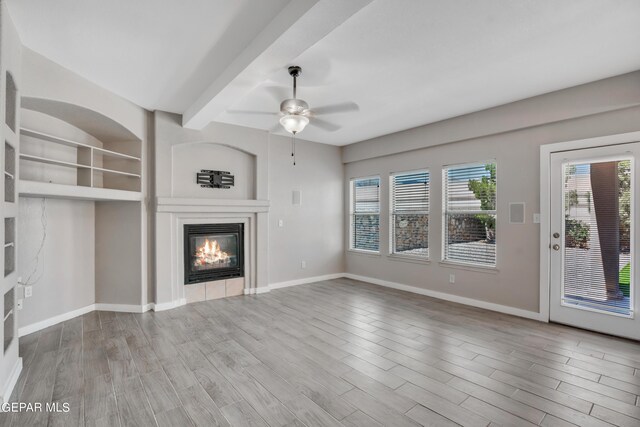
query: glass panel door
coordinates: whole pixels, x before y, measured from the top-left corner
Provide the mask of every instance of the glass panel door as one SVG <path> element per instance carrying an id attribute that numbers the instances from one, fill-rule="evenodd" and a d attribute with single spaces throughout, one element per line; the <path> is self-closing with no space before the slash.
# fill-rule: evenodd
<path id="1" fill-rule="evenodd" d="M 631 182 L 631 158 L 621 158 L 608 161 L 565 163 L 563 167 L 564 171 L 563 199 L 564 203 L 564 254 L 563 305 L 591 309 L 630 317 L 634 313 L 631 298 L 633 288 L 631 256 L 631 192 L 634 187 Z"/>
<path id="2" fill-rule="evenodd" d="M 640 149 L 639 143 L 579 150 L 551 154 L 551 232 L 550 259 L 551 263 L 550 298 L 550 320 L 616 335 L 640 339 L 640 324 L 637 319 L 637 300 L 635 256 L 637 210 L 635 193 L 638 187 L 635 165 Z"/>

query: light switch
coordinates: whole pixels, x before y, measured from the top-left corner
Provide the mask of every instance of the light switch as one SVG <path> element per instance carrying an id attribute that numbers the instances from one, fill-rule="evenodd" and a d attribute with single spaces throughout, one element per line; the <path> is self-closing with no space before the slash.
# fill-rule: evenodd
<path id="1" fill-rule="evenodd" d="M 533 223 L 535 223 L 539 224 L 541 219 L 540 217 L 540 213 L 534 213 L 533 216 Z"/>
<path id="2" fill-rule="evenodd" d="M 284 224 L 282 219 L 279 219 L 278 222 L 278 227 L 281 227 L 282 228 Z"/>

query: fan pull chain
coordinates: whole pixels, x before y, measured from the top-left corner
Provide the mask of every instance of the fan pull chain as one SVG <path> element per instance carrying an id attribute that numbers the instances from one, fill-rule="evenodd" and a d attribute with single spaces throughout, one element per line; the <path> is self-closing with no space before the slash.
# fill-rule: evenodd
<path id="1" fill-rule="evenodd" d="M 295 150 L 295 133 L 293 133 L 292 142 L 292 151 L 291 155 L 293 158 L 293 163 L 294 167 L 296 165 Z"/>

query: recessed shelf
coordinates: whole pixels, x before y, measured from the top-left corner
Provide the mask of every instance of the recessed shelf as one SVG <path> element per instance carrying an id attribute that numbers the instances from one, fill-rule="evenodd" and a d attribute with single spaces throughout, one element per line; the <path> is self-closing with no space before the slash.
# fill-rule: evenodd
<path id="1" fill-rule="evenodd" d="M 12 273 L 15 269 L 15 250 L 14 245 L 6 246 L 5 244 L 4 251 L 4 277 L 6 277 Z"/>
<path id="2" fill-rule="evenodd" d="M 8 218 L 4 218 L 4 242 L 5 246 L 9 244 L 14 244 L 15 240 L 15 218 L 11 217 L 6 217 Z"/>
<path id="3" fill-rule="evenodd" d="M 99 167 L 93 167 L 93 170 L 96 171 L 114 174 L 122 175 L 136 178 L 140 178 L 139 174 L 130 173 L 116 170 L 103 168 Z"/>
<path id="4" fill-rule="evenodd" d="M 25 154 L 20 154 L 20 159 L 25 160 L 42 163 L 55 165 L 60 166 L 75 168 L 91 169 L 91 166 L 70 162 L 58 160 L 37 156 Z"/>
<path id="5" fill-rule="evenodd" d="M 9 314 L 4 320 L 4 326 L 3 324 L 4 333 L 4 344 L 3 349 L 5 353 L 13 342 L 14 334 L 14 320 L 15 316 L 14 316 L 13 309 Z"/>
<path id="6" fill-rule="evenodd" d="M 34 138 L 23 142 L 27 144 L 40 144 L 20 154 L 21 161 L 30 162 L 21 169 L 21 182 L 19 192 L 24 197 L 34 197 L 38 196 L 91 200 L 132 200 L 131 193 L 139 193 L 141 189 L 141 161 L 140 157 L 109 149 L 95 146 L 23 127 L 20 136 Z M 51 155 L 41 153 L 53 153 L 55 145 L 65 146 L 75 149 L 76 156 L 60 160 Z M 126 194 L 106 193 L 102 190 L 122 191 Z M 67 169 L 56 169 L 45 165 L 59 166 Z M 98 190 L 97 192 L 87 192 L 86 187 Z M 45 186 L 34 187 L 36 181 Z M 137 149 L 133 146 L 128 147 L 117 145 L 122 148 Z M 73 188 L 79 189 L 77 194 Z M 138 195 L 137 200 L 142 199 Z"/>
<path id="7" fill-rule="evenodd" d="M 14 289 L 16 288 L 12 288 L 4 294 L 4 319 L 6 319 L 11 312 L 12 314 L 14 307 Z"/>
<path id="8" fill-rule="evenodd" d="M 16 131 L 16 121 L 17 99 L 17 87 L 11 73 L 7 70 L 5 79 L 6 83 L 5 116 L 5 122 L 10 129 L 14 132 Z"/>
<path id="9" fill-rule="evenodd" d="M 89 148 L 103 155 L 113 157 L 138 161 L 142 160 L 138 157 L 98 147 L 55 136 L 45 133 L 29 129 L 23 128 L 21 130 L 21 135 L 28 136 L 47 141 L 72 147 L 78 147 Z"/>
<path id="10" fill-rule="evenodd" d="M 55 198 L 81 200 L 106 201 L 138 201 L 142 200 L 141 192 L 104 188 L 88 187 L 50 183 L 36 181 L 20 180 L 18 185 L 19 189 L 19 195 L 22 197 Z"/>
<path id="11" fill-rule="evenodd" d="M 5 146 L 4 150 L 5 154 L 4 171 L 4 188 L 5 192 L 4 197 L 5 202 L 9 202 L 11 203 L 15 202 L 15 172 L 16 168 L 15 151 L 14 147 L 12 145 L 5 141 Z"/>

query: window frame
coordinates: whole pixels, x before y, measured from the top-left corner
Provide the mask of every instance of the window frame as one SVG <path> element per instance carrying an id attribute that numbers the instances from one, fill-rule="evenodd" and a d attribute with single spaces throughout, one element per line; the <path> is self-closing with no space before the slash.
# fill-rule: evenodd
<path id="1" fill-rule="evenodd" d="M 431 259 L 431 246 L 429 243 L 431 227 L 430 215 L 431 209 L 431 174 L 430 169 L 425 167 L 406 171 L 392 172 L 389 176 L 389 256 L 391 257 L 416 261 L 429 262 Z M 410 214 L 425 215 L 428 221 L 427 230 L 427 256 L 396 253 L 395 234 L 396 229 L 394 216 L 398 214 L 395 208 L 395 191 L 394 180 L 396 176 L 410 175 L 420 173 L 427 173 L 427 193 L 428 209 L 425 211 L 415 211 Z M 407 214 L 405 211 L 399 214 Z"/>
<path id="2" fill-rule="evenodd" d="M 372 175 L 370 176 L 354 177 L 350 179 L 349 186 L 349 208 L 349 244 L 348 251 L 357 253 L 372 255 L 380 255 L 380 241 L 381 215 L 382 191 L 381 193 L 382 180 L 380 175 Z M 354 230 L 355 222 L 354 220 L 356 215 L 378 215 L 378 251 L 356 248 L 354 247 L 355 241 L 355 228 Z M 378 179 L 378 212 L 356 212 L 355 186 L 357 181 L 373 180 L 371 179 Z"/>
<path id="3" fill-rule="evenodd" d="M 484 270 L 497 270 L 499 257 L 498 244 L 498 192 L 499 172 L 496 158 L 483 161 L 475 161 L 444 165 L 442 168 L 442 210 L 441 219 L 442 225 L 441 232 L 442 236 L 441 243 L 441 258 L 440 262 L 443 264 Z M 494 264 L 484 264 L 457 260 L 447 259 L 448 222 L 447 215 L 451 213 L 454 214 L 469 214 L 473 215 L 480 214 L 489 214 L 495 216 L 495 229 Z M 496 170 L 495 210 L 464 210 L 448 211 L 448 193 L 447 188 L 448 184 L 447 173 L 450 169 L 456 169 L 465 167 L 484 166 L 494 163 Z"/>

